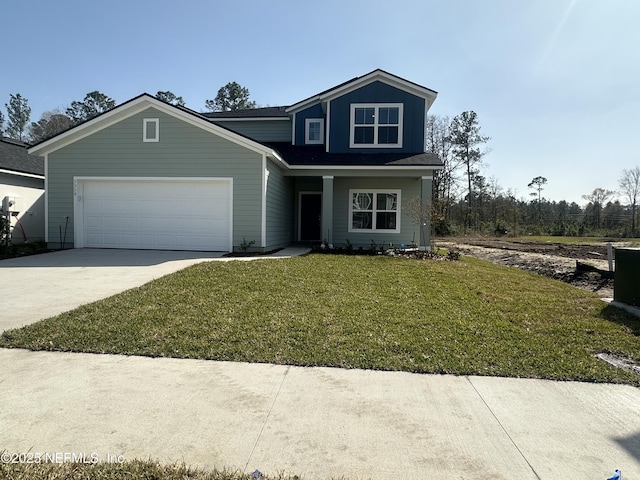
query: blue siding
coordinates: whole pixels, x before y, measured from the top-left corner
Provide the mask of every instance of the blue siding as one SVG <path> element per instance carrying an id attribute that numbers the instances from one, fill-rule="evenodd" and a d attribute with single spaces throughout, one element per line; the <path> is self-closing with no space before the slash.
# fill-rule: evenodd
<path id="1" fill-rule="evenodd" d="M 308 118 L 325 118 L 325 114 L 323 110 L 321 105 L 319 103 L 301 111 L 296 114 L 295 127 L 295 145 L 304 146 L 305 144 L 305 120 Z M 326 137 L 326 130 L 325 132 L 325 139 Z"/>
<path id="2" fill-rule="evenodd" d="M 373 153 L 399 152 L 406 153 L 424 152 L 425 146 L 425 137 L 424 139 L 426 110 L 425 100 L 409 93 L 379 81 L 376 81 L 335 99 L 331 101 L 330 112 L 330 151 L 340 153 L 356 152 Z M 351 103 L 400 103 L 404 104 L 403 119 L 403 148 L 365 148 L 353 149 L 349 148 L 350 132 L 350 107 Z"/>

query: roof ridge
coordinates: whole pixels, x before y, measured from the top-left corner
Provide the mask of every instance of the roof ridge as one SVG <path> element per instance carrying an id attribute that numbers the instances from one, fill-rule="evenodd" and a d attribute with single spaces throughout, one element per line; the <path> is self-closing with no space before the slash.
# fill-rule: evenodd
<path id="1" fill-rule="evenodd" d="M 0 141 L 10 144 L 27 148 L 31 145 L 30 144 L 26 142 L 8 137 L 2 136 L 0 136 Z"/>

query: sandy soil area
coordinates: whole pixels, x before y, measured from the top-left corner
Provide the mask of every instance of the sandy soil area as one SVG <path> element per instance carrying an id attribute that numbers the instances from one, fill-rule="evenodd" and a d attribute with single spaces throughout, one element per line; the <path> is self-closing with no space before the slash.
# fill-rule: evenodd
<path id="1" fill-rule="evenodd" d="M 494 263 L 520 268 L 528 271 L 566 282 L 578 288 L 584 289 L 595 293 L 602 297 L 613 297 L 613 280 L 612 275 L 607 275 L 608 269 L 607 249 L 606 245 L 568 245 L 556 243 L 539 243 L 499 238 L 448 238 L 435 241 L 436 245 L 448 248 L 456 248 L 463 254 L 490 261 Z M 604 272 L 576 270 L 577 262 L 595 267 Z"/>

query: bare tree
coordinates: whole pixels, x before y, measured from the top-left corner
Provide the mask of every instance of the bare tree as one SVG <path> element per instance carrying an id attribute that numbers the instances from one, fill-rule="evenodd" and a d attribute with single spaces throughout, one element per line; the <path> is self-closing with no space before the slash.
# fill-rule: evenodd
<path id="1" fill-rule="evenodd" d="M 71 127 L 73 124 L 72 120 L 67 116 L 63 114 L 60 110 L 56 109 L 56 110 L 44 112 L 38 122 L 32 122 L 29 128 L 29 142 L 36 143 L 46 140 Z"/>
<path id="2" fill-rule="evenodd" d="M 594 214 L 595 220 L 595 225 L 598 229 L 601 224 L 601 212 L 603 207 L 609 199 L 611 199 L 615 194 L 615 192 L 601 188 L 595 188 L 591 194 L 581 196 L 586 200 L 593 205 Z"/>
<path id="3" fill-rule="evenodd" d="M 635 234 L 636 230 L 636 215 L 638 198 L 640 195 L 640 167 L 636 166 L 635 168 L 623 170 L 621 177 L 619 181 L 619 185 L 621 192 L 627 199 L 632 211 L 632 234 Z"/>
<path id="4" fill-rule="evenodd" d="M 410 217 L 415 224 L 419 227 L 420 233 L 420 237 L 416 243 L 421 249 L 424 247 L 429 247 L 428 243 L 431 241 L 431 207 L 427 202 L 423 202 L 420 196 L 415 196 L 405 203 L 403 209 L 404 213 Z"/>
<path id="5" fill-rule="evenodd" d="M 433 195 L 434 215 L 444 218 L 448 218 L 456 184 L 459 180 L 457 173 L 462 164 L 458 159 L 452 156 L 452 146 L 450 140 L 450 130 L 451 120 L 447 117 L 441 117 L 433 115 L 428 115 L 426 123 L 426 140 L 425 151 L 435 154 L 443 163 L 443 169 L 434 171 L 433 186 Z"/>

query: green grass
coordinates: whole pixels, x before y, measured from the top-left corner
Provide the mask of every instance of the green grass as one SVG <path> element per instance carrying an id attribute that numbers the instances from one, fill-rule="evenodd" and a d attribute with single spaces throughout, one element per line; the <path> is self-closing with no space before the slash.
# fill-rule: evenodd
<path id="1" fill-rule="evenodd" d="M 52 350 L 308 365 L 434 373 L 489 375 L 640 384 L 639 377 L 593 358 L 595 353 L 606 352 L 640 360 L 640 320 L 602 302 L 596 296 L 562 283 L 518 270 L 466 257 L 460 262 L 414 260 L 385 257 L 311 255 L 289 259 L 202 263 L 115 296 L 17 330 L 5 331 L 0 337 L 0 346 Z"/>
<path id="2" fill-rule="evenodd" d="M 154 480 L 248 480 L 253 478 L 251 473 L 245 474 L 238 471 L 222 470 L 214 470 L 210 471 L 188 467 L 184 465 L 163 465 L 150 461 L 133 460 L 122 463 L 85 463 L 41 463 L 0 463 L 0 479 L 25 480 L 112 480 L 120 479 L 125 480 L 143 479 Z M 265 475 L 262 480 L 299 480 L 301 477 L 279 474 L 275 476 Z"/>
<path id="3" fill-rule="evenodd" d="M 636 238 L 620 238 L 596 237 L 581 237 L 559 236 L 524 236 L 515 238 L 506 237 L 502 237 L 509 240 L 542 243 L 552 243 L 570 245 L 602 245 L 609 241 L 627 243 L 634 246 L 640 245 L 640 239 Z"/>

